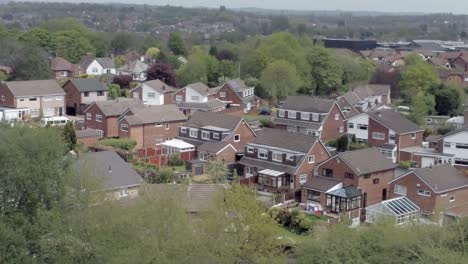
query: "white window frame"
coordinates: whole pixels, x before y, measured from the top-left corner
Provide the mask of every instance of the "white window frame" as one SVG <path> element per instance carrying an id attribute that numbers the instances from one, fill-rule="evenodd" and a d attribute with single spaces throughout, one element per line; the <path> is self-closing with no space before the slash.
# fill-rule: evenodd
<path id="1" fill-rule="evenodd" d="M 121 124 L 121 131 L 126 132 L 128 132 L 128 124 Z"/>
<path id="2" fill-rule="evenodd" d="M 162 127 L 163 124 L 160 122 L 156 123 L 155 122 L 155 127 Z"/>
<path id="3" fill-rule="evenodd" d="M 152 92 L 148 92 L 147 95 L 148 98 L 152 99 L 156 99 L 156 93 Z"/>
<path id="4" fill-rule="evenodd" d="M 182 95 L 176 95 L 176 102 L 182 102 Z"/>
<path id="5" fill-rule="evenodd" d="M 338 121 L 339 119 L 339 114 L 337 114 L 339 113 L 335 114 L 335 121 Z"/>
<path id="6" fill-rule="evenodd" d="M 321 116 L 317 113 L 312 113 L 312 121 L 314 121 L 318 122 L 320 117 Z"/>
<path id="7" fill-rule="evenodd" d="M 309 120 L 310 118 L 310 113 L 305 112 L 301 112 L 301 120 Z"/>
<path id="8" fill-rule="evenodd" d="M 278 117 L 280 117 L 284 118 L 285 116 L 285 110 L 278 110 Z"/>
<path id="9" fill-rule="evenodd" d="M 192 138 L 198 138 L 198 129 L 190 129 L 189 136 Z"/>
<path id="10" fill-rule="evenodd" d="M 272 160 L 278 162 L 282 162 L 283 153 L 277 151 L 273 151 L 272 154 Z M 279 157 L 275 157 L 276 155 L 280 155 L 279 159 L 276 159 Z"/>
<path id="11" fill-rule="evenodd" d="M 48 102 L 49 101 L 53 101 L 53 97 L 51 97 L 47 96 L 46 98 L 45 96 L 43 100 Z"/>
<path id="12" fill-rule="evenodd" d="M 254 147 L 250 146 L 246 146 L 246 152 L 249 153 L 254 153 Z"/>
<path id="13" fill-rule="evenodd" d="M 208 131 L 206 131 L 202 130 L 201 133 L 201 138 L 205 140 L 210 140 L 210 134 L 212 134 Z"/>
<path id="14" fill-rule="evenodd" d="M 307 174 L 301 174 L 299 177 L 300 181 L 299 179 L 299 182 L 301 185 L 307 182 Z"/>
<path id="15" fill-rule="evenodd" d="M 98 114 L 96 114 L 96 122 L 102 122 L 102 115 Z"/>
<path id="16" fill-rule="evenodd" d="M 121 198 L 125 198 L 129 196 L 128 189 L 127 187 L 120 189 L 119 192 L 119 197 Z"/>
<path id="17" fill-rule="evenodd" d="M 344 131 L 344 126 L 339 126 L 339 133 L 343 133 Z"/>
<path id="18" fill-rule="evenodd" d="M 1 101 L 6 101 L 6 98 L 3 94 L 1 97 Z"/>
<path id="19" fill-rule="evenodd" d="M 86 119 L 88 120 L 92 120 L 92 114 L 91 113 L 87 113 L 86 115 Z"/>
<path id="20" fill-rule="evenodd" d="M 191 96 L 191 101 L 194 101 L 199 102 L 200 101 L 200 97 L 198 96 Z"/>
<path id="21" fill-rule="evenodd" d="M 354 129 L 354 123 L 350 122 L 348 122 L 348 128 L 350 129 Z"/>
<path id="22" fill-rule="evenodd" d="M 379 132 L 372 132 L 372 139 L 379 140 L 385 140 L 385 133 Z M 383 135 L 383 137 L 380 137 L 376 135 Z"/>
<path id="23" fill-rule="evenodd" d="M 58 96 L 54 99 L 57 101 L 61 101 L 63 98 L 64 97 Z"/>
<path id="24" fill-rule="evenodd" d="M 240 134 L 235 134 L 234 137 L 234 142 L 240 142 L 241 138 Z M 238 137 L 238 139 L 235 138 Z"/>
<path id="25" fill-rule="evenodd" d="M 286 160 L 290 161 L 294 161 L 294 155 L 292 154 L 286 154 Z"/>
<path id="26" fill-rule="evenodd" d="M 450 204 L 451 202 L 455 202 L 456 199 L 455 196 L 450 196 L 449 199 Z"/>
<path id="27" fill-rule="evenodd" d="M 287 113 L 288 118 L 291 119 L 297 119 L 297 112 L 295 111 L 288 110 Z"/>
<path id="28" fill-rule="evenodd" d="M 181 127 L 181 133 L 186 133 L 187 129 L 186 127 Z"/>
<path id="29" fill-rule="evenodd" d="M 220 138 L 220 134 L 218 133 L 213 133 L 212 136 L 213 134 L 213 139 L 219 139 Z"/>
<path id="30" fill-rule="evenodd" d="M 416 133 L 411 133 L 411 139 L 415 139 L 416 137 Z"/>
<path id="31" fill-rule="evenodd" d="M 226 96 L 226 92 L 220 92 L 220 98 L 225 98 Z"/>
<path id="32" fill-rule="evenodd" d="M 315 155 L 309 155 L 308 158 L 308 163 L 311 164 L 315 163 Z"/>
<path id="33" fill-rule="evenodd" d="M 29 98 L 30 103 L 32 101 L 37 101 L 37 97 L 33 97 Z"/>
<path id="34" fill-rule="evenodd" d="M 407 194 L 407 187 L 403 185 L 398 185 L 397 183 L 394 187 L 394 193 L 399 195 L 403 195 L 406 196 Z"/>
<path id="35" fill-rule="evenodd" d="M 452 145 L 451 142 L 444 142 L 444 146 L 443 144 L 444 148 L 451 148 Z"/>
<path id="36" fill-rule="evenodd" d="M 431 197 L 431 193 L 432 192 L 428 191 L 422 189 L 418 189 L 417 192 L 418 195 L 420 196 Z"/>
<path id="37" fill-rule="evenodd" d="M 261 159 L 267 160 L 268 158 L 268 150 L 266 149 L 258 149 L 258 158 Z"/>
<path id="38" fill-rule="evenodd" d="M 367 132 L 368 128 L 368 125 L 366 124 L 359 124 L 358 122 L 357 127 L 357 129 L 362 130 L 366 130 Z M 363 129 L 364 128 L 366 129 Z"/>

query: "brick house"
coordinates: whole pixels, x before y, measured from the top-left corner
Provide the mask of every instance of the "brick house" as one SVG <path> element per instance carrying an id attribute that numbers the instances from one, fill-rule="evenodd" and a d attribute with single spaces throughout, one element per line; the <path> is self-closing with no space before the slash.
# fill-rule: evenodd
<path id="1" fill-rule="evenodd" d="M 73 78 L 81 74 L 81 66 L 76 64 L 71 63 L 65 59 L 60 57 L 56 57 L 49 60 L 49 64 L 50 68 L 53 73 L 53 78 L 59 79 L 62 78 Z"/>
<path id="2" fill-rule="evenodd" d="M 42 116 L 46 117 L 57 116 L 61 116 L 65 115 L 65 92 L 55 80 L 34 80 L 30 81 L 18 81 L 4 82 L 0 83 L 0 106 L 5 107 L 19 109 L 23 109 L 19 117 L 22 120 L 26 114 L 32 117 L 38 117 Z"/>
<path id="3" fill-rule="evenodd" d="M 454 164 L 457 166 L 468 166 L 468 125 L 460 128 L 446 134 L 439 138 L 437 142 L 437 152 L 442 155 L 448 155 L 452 156 L 454 160 Z M 465 112 L 466 115 L 466 109 Z"/>
<path id="4" fill-rule="evenodd" d="M 175 138 L 178 134 L 178 128 L 186 122 L 187 118 L 175 105 L 143 106 L 140 105 L 136 107 L 131 107 L 124 113 L 120 116 L 117 122 L 119 127 L 118 134 L 119 138 L 132 138 L 137 142 L 136 149 L 149 148 L 154 148 L 158 145 L 167 140 Z"/>
<path id="5" fill-rule="evenodd" d="M 248 124 L 242 117 L 226 115 L 220 113 L 204 112 L 195 112 L 185 124 L 179 127 L 179 134 L 178 138 L 196 146 L 199 147 L 206 142 L 223 142 L 231 144 L 238 152 L 243 151 L 245 145 L 255 140 L 256 134 Z"/>
<path id="6" fill-rule="evenodd" d="M 84 117 L 84 128 L 96 129 L 101 137 L 107 138 L 118 137 L 119 135 L 119 130 L 117 122 L 119 117 L 131 107 L 144 105 L 139 99 L 133 99 L 119 98 L 118 100 L 100 101 L 95 102 L 91 104 L 83 111 Z"/>
<path id="7" fill-rule="evenodd" d="M 391 181 L 390 182 L 390 197 L 406 196 L 412 201 L 420 207 L 423 215 L 432 216 L 434 220 L 439 218 L 439 213 L 467 205 L 468 197 L 468 178 L 461 172 L 449 164 L 443 164 L 429 168 L 421 168 L 410 171 Z"/>
<path id="8" fill-rule="evenodd" d="M 203 161 L 220 161 L 228 165 L 236 163 L 236 156 L 237 150 L 230 143 L 224 142 L 219 142 L 209 141 L 211 142 L 206 142 L 198 147 L 197 151 L 198 153 L 198 158 Z"/>
<path id="9" fill-rule="evenodd" d="M 144 82 L 139 85 L 130 91 L 131 97 L 133 98 L 137 98 L 141 100 L 148 105 L 156 105 L 173 104 L 173 94 L 177 89 L 168 85 L 161 81 L 162 80 L 156 79 L 158 80 L 153 80 Z"/>
<path id="10" fill-rule="evenodd" d="M 398 162 L 402 160 L 410 160 L 405 156 L 401 156 L 400 150 L 406 148 L 418 146 L 421 146 L 423 141 L 423 134 L 424 130 L 401 114 L 393 110 L 379 110 L 367 113 L 369 117 L 368 132 L 368 144 L 372 147 L 378 147 L 384 155 L 393 160 L 393 162 Z"/>
<path id="11" fill-rule="evenodd" d="M 292 133 L 284 130 L 272 129 L 265 129 L 258 132 L 257 138 L 253 142 L 249 143 L 245 146 L 245 154 L 239 162 L 243 167 L 243 171 L 241 179 L 243 183 L 257 183 L 260 190 L 278 193 L 286 193 L 286 199 L 291 199 L 300 200 L 301 190 L 301 185 L 306 183 L 312 177 L 313 171 L 316 165 L 330 157 L 328 150 L 319 137 Z"/>
<path id="12" fill-rule="evenodd" d="M 79 78 L 75 79 L 70 79 L 62 86 L 66 93 L 66 113 L 69 115 L 73 115 L 82 114 L 84 109 L 85 109 L 92 103 L 96 101 L 107 101 L 108 97 L 108 87 L 97 79 Z"/>
<path id="13" fill-rule="evenodd" d="M 288 96 L 280 108 L 278 109 L 277 114 L 273 121 L 274 124 L 277 128 L 286 130 L 293 133 L 304 134 L 314 136 L 319 136 L 324 142 L 338 138 L 346 131 L 344 127 L 346 117 L 338 103 L 333 100 L 324 99 L 316 97 L 304 96 Z"/>
<path id="14" fill-rule="evenodd" d="M 174 93 L 173 97 L 173 101 L 181 110 L 186 115 L 190 115 L 195 112 L 199 111 L 208 112 L 220 112 L 226 110 L 226 104 L 217 99 L 215 92 L 218 88 L 210 88 L 204 84 L 200 82 L 196 83 L 190 84 L 179 90 Z"/>
<path id="15" fill-rule="evenodd" d="M 468 55 L 466 54 L 462 54 L 455 59 L 451 61 L 451 65 L 453 65 L 453 67 L 459 71 L 466 72 L 468 71 Z"/>
<path id="16" fill-rule="evenodd" d="M 358 191 L 361 196 L 361 201 L 360 207 L 364 208 L 371 205 L 379 203 L 384 200 L 388 199 L 389 183 L 394 177 L 394 171 L 395 165 L 375 148 L 362 149 L 340 153 L 318 165 L 313 176 L 326 177 L 342 182 L 340 188 L 348 187 L 347 191 L 354 194 Z M 305 191 L 311 190 L 315 191 L 314 195 L 319 197 L 316 201 L 320 202 L 322 207 L 334 213 L 339 213 L 342 211 L 348 211 L 352 209 L 356 209 L 357 204 L 350 208 L 343 208 L 343 205 L 334 203 L 328 199 L 340 192 L 330 192 L 336 190 L 329 190 L 325 192 L 314 189 L 313 180 L 312 183 L 306 184 Z M 303 195 L 303 202 L 308 202 L 309 193 Z M 355 198 L 357 196 L 343 197 L 342 198 Z M 321 203 L 326 199 L 326 204 Z M 353 187 L 355 190 L 349 187 Z"/>
<path id="17" fill-rule="evenodd" d="M 227 108 L 233 110 L 240 107 L 242 113 L 247 113 L 257 108 L 261 100 L 254 94 L 256 88 L 252 87 L 248 87 L 243 80 L 239 79 L 234 79 L 228 81 L 221 86 L 216 89 L 214 96 L 222 102 L 227 104 Z"/>
<path id="18" fill-rule="evenodd" d="M 81 130 L 77 130 L 75 131 L 77 140 L 77 142 L 82 144 L 85 148 L 92 146 L 98 142 L 100 137 L 98 131 L 94 129 L 85 129 Z"/>

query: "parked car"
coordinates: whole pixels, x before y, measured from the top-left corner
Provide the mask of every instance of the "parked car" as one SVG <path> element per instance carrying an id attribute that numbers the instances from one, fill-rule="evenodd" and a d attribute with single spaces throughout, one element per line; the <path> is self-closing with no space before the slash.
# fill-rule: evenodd
<path id="1" fill-rule="evenodd" d="M 272 112 L 271 109 L 267 108 L 261 108 L 259 111 L 259 115 L 271 115 Z"/>

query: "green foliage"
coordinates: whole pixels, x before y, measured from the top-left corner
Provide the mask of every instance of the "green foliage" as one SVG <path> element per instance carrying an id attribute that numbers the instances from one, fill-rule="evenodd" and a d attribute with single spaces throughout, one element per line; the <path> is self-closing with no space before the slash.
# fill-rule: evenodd
<path id="1" fill-rule="evenodd" d="M 145 54 L 148 57 L 154 60 L 156 60 L 158 57 L 160 53 L 160 50 L 156 47 L 150 47 L 152 48 L 148 48 Z"/>
<path id="2" fill-rule="evenodd" d="M 313 222 L 306 216 L 304 212 L 297 208 L 290 210 L 287 208 L 276 207 L 271 209 L 270 209 L 269 213 L 270 217 L 277 221 L 281 225 L 289 230 L 300 234 L 306 232 L 311 232 L 313 228 Z"/>
<path id="3" fill-rule="evenodd" d="M 169 37 L 168 44 L 169 49 L 176 55 L 186 56 L 188 54 L 186 46 L 184 41 L 180 33 L 176 32 L 172 32 Z"/>
<path id="4" fill-rule="evenodd" d="M 400 161 L 399 164 L 400 167 L 405 169 L 409 169 L 411 166 L 411 161 Z"/>
<path id="5" fill-rule="evenodd" d="M 184 161 L 177 155 L 172 155 L 171 157 L 170 155 L 169 161 L 170 162 L 168 162 L 170 166 L 175 166 L 175 167 L 179 166 L 183 166 L 184 165 Z"/>
<path id="6" fill-rule="evenodd" d="M 109 96 L 113 99 L 115 99 L 121 96 L 121 90 L 119 85 L 115 84 L 110 84 L 109 86 L 108 84 L 109 90 Z"/>
<path id="7" fill-rule="evenodd" d="M 424 125 L 425 124 L 426 116 L 434 112 L 434 108 L 435 104 L 434 96 L 430 94 L 426 95 L 425 95 L 420 94 L 420 95 L 415 97 L 412 101 L 411 107 L 411 111 L 409 117 L 412 121 L 420 125 Z"/>
<path id="8" fill-rule="evenodd" d="M 77 139 L 74 126 L 72 122 L 69 122 L 64 126 L 63 131 L 63 135 L 64 141 L 66 145 L 68 150 L 74 150 L 76 146 L 77 142 Z"/>
<path id="9" fill-rule="evenodd" d="M 417 98 L 416 94 L 417 95 L 423 94 L 423 95 L 427 93 L 431 87 L 440 83 L 440 80 L 436 72 L 433 67 L 429 64 L 421 60 L 420 62 L 417 61 L 413 64 L 408 65 L 406 69 L 401 76 L 400 86 L 403 94 L 408 102 L 412 102 L 413 99 Z"/>
<path id="10" fill-rule="evenodd" d="M 156 183 L 170 183 L 174 181 L 174 173 L 172 169 L 173 168 L 162 168 L 157 172 Z"/>
<path id="11" fill-rule="evenodd" d="M 217 84 L 218 80 L 220 76 L 219 71 L 219 63 L 216 58 L 208 54 L 205 50 L 201 49 L 195 49 L 193 53 L 188 57 L 188 63 L 184 64 L 177 72 L 178 77 L 181 84 L 185 85 L 196 82 L 202 82 L 206 84 L 210 83 Z"/>
<path id="12" fill-rule="evenodd" d="M 265 88 L 265 90 L 269 96 L 278 99 L 282 99 L 289 95 L 295 94 L 301 83 L 294 65 L 284 60 L 278 60 L 268 65 L 268 67 L 263 71 L 261 76 L 260 81 L 261 86 Z"/>
<path id="13" fill-rule="evenodd" d="M 263 127 L 272 128 L 274 128 L 275 127 L 271 119 L 262 118 L 264 119 L 260 119 L 260 122 Z"/>
<path id="14" fill-rule="evenodd" d="M 125 65 L 126 61 L 126 59 L 123 55 L 119 55 L 114 58 L 114 63 L 117 69 L 118 68 L 119 68 Z"/>
<path id="15" fill-rule="evenodd" d="M 133 44 L 133 39 L 132 35 L 126 32 L 118 32 L 113 38 L 110 43 L 111 48 L 115 53 L 120 54 L 130 49 Z"/>
<path id="16" fill-rule="evenodd" d="M 128 89 L 124 89 L 123 92 L 124 97 L 126 98 L 130 98 L 131 97 L 130 90 Z"/>
<path id="17" fill-rule="evenodd" d="M 90 41 L 86 38 L 82 36 L 79 32 L 75 31 L 58 31 L 53 34 L 54 40 L 53 40 L 55 51 L 57 55 L 65 58 L 73 63 L 78 63 L 81 57 L 88 52 L 94 52 L 94 48 L 91 45 Z"/>
<path id="18" fill-rule="evenodd" d="M 373 62 L 367 59 L 362 59 L 355 57 L 347 56 L 343 56 L 337 55 L 339 56 L 335 56 L 338 64 L 339 64 L 343 74 L 342 79 L 342 83 L 345 88 L 344 90 L 347 91 L 353 84 L 362 83 L 367 83 L 374 74 L 376 70 L 376 66 Z"/>
<path id="19" fill-rule="evenodd" d="M 4 81 L 8 80 L 8 76 L 5 72 L 1 71 L 0 72 L 0 81 Z"/>
<path id="20" fill-rule="evenodd" d="M 334 58 L 331 52 L 322 46 L 316 43 L 307 57 L 307 58 L 312 68 L 312 81 L 315 88 L 314 92 L 318 95 L 329 95 L 337 91 L 337 89 L 341 86 L 343 73 L 341 68 L 337 61 Z"/>
<path id="21" fill-rule="evenodd" d="M 210 180 L 214 183 L 225 183 L 227 180 L 227 176 L 229 172 L 227 167 L 223 162 L 219 161 L 211 161 L 207 164 L 206 169 L 208 176 L 209 174 Z"/>
<path id="22" fill-rule="evenodd" d="M 344 152 L 348 150 L 350 146 L 351 142 L 349 142 L 348 134 L 344 134 L 336 140 L 336 148 L 338 152 Z"/>
<path id="23" fill-rule="evenodd" d="M 130 151 L 134 149 L 137 143 L 135 140 L 127 138 L 122 138 L 116 139 L 110 138 L 108 139 L 104 139 L 99 141 L 99 144 L 106 146 L 110 146 L 115 148 L 127 151 Z"/>
<path id="24" fill-rule="evenodd" d="M 449 115 L 451 116 L 459 114 L 462 110 L 463 105 L 464 101 L 464 92 L 462 87 L 455 86 L 450 84 L 443 84 L 436 87 L 433 92 L 435 99 L 435 108 L 436 112 L 440 115 Z"/>

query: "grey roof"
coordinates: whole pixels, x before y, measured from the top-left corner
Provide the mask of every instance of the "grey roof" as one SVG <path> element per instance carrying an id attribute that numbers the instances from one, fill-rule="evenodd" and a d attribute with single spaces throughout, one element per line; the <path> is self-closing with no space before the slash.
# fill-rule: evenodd
<path id="1" fill-rule="evenodd" d="M 189 185 L 169 184 L 154 184 L 148 185 L 145 188 L 152 192 L 158 193 L 165 196 L 169 196 L 181 202 L 183 207 L 185 207 L 187 212 L 194 213 L 211 210 L 215 206 L 217 197 L 218 199 L 228 187 L 224 185 L 220 184 L 193 184 Z"/>
<path id="2" fill-rule="evenodd" d="M 192 109 L 209 110 L 213 110 L 220 109 L 226 107 L 226 103 L 224 103 L 218 99 L 212 99 L 214 100 L 210 100 L 207 102 L 200 102 L 202 103 L 194 102 L 176 102 L 177 106 L 184 109 Z"/>
<path id="3" fill-rule="evenodd" d="M 413 132 L 420 131 L 422 130 L 418 125 L 411 121 L 401 114 L 393 110 L 379 110 L 368 113 L 370 117 L 387 127 L 399 134 L 403 134 Z"/>
<path id="4" fill-rule="evenodd" d="M 143 84 L 148 86 L 157 91 L 160 93 L 168 93 L 176 91 L 177 89 L 171 86 L 166 84 L 160 80 L 158 79 L 154 80 L 152 80 L 144 82 Z"/>
<path id="5" fill-rule="evenodd" d="M 344 198 L 352 198 L 358 196 L 362 195 L 361 194 L 359 190 L 353 186 L 348 186 L 329 192 L 328 193 L 328 194 Z"/>
<path id="6" fill-rule="evenodd" d="M 386 96 L 390 94 L 390 85 L 384 84 L 368 84 L 364 85 L 360 85 L 353 88 L 353 92 L 362 99 L 365 99 L 366 97 L 375 96 Z"/>
<path id="7" fill-rule="evenodd" d="M 329 190 L 333 187 L 341 183 L 341 181 L 337 179 L 329 177 L 318 176 L 314 176 L 311 180 L 307 181 L 303 186 L 308 189 L 311 189 L 323 192 L 327 192 Z"/>
<path id="8" fill-rule="evenodd" d="M 248 87 L 243 80 L 242 80 L 238 78 L 236 79 L 230 80 L 226 83 L 231 87 L 232 90 L 236 92 L 240 92 L 245 90 L 253 88 L 254 87 Z"/>
<path id="9" fill-rule="evenodd" d="M 443 135 L 443 137 L 445 137 L 453 135 L 464 131 L 468 131 L 468 125 L 466 125 L 462 127 L 454 130 L 450 132 Z"/>
<path id="10" fill-rule="evenodd" d="M 76 132 L 75 133 L 77 138 L 97 137 L 99 137 L 98 131 L 96 129 L 92 129 L 88 128 L 87 129 L 81 130 L 76 130 Z"/>
<path id="11" fill-rule="evenodd" d="M 386 143 L 379 148 L 389 150 L 394 150 L 397 145 L 396 144 Z"/>
<path id="12" fill-rule="evenodd" d="M 56 80 L 32 80 L 30 81 L 13 81 L 4 83 L 15 96 L 35 96 L 56 95 L 61 95 L 66 93 L 60 86 Z"/>
<path id="13" fill-rule="evenodd" d="M 282 109 L 308 112 L 323 113 L 328 113 L 334 104 L 334 100 L 325 99 L 317 97 L 306 96 L 288 96 L 280 108 Z"/>
<path id="14" fill-rule="evenodd" d="M 195 83 L 189 84 L 185 87 L 189 87 L 193 89 L 201 94 L 205 96 L 211 94 L 211 89 L 207 86 L 204 84 L 200 82 Z"/>
<path id="15" fill-rule="evenodd" d="M 277 163 L 272 162 L 264 160 L 261 160 L 244 156 L 243 156 L 241 160 L 240 159 L 239 164 L 246 166 L 255 167 L 264 169 L 268 169 L 275 170 L 280 172 L 284 172 L 290 174 L 294 174 L 296 170 L 299 165 L 295 166 L 293 166 Z"/>
<path id="16" fill-rule="evenodd" d="M 313 145 L 318 139 L 318 137 L 309 135 L 305 135 L 294 133 L 289 132 L 284 130 L 274 129 L 270 129 L 266 128 L 257 132 L 257 136 L 253 143 L 259 145 L 281 148 L 285 149 L 299 152 L 303 153 L 307 153 L 311 149 Z"/>
<path id="17" fill-rule="evenodd" d="M 230 145 L 229 143 L 216 141 L 209 141 L 204 143 L 197 148 L 197 151 L 202 151 L 210 153 L 216 153 L 218 152 L 227 146 Z"/>
<path id="18" fill-rule="evenodd" d="M 396 166 L 391 160 L 387 158 L 379 151 L 375 148 L 367 148 L 363 149 L 345 152 L 340 152 L 337 156 L 347 163 L 354 171 L 360 175 L 375 172 L 387 170 L 396 168 Z"/>
<path id="19" fill-rule="evenodd" d="M 133 111 L 133 115 L 127 115 L 123 118 L 127 121 L 129 125 L 138 125 L 156 123 L 162 122 L 183 121 L 187 120 L 187 118 L 179 109 L 176 105 L 170 104 L 172 105 L 158 105 L 152 106 L 138 107 Z"/>
<path id="20" fill-rule="evenodd" d="M 103 57 L 99 58 L 95 58 L 96 61 L 104 68 L 116 68 L 115 64 L 113 59 L 108 57 Z"/>
<path id="21" fill-rule="evenodd" d="M 74 169 L 79 171 L 88 170 L 83 173 L 90 173 L 91 176 L 103 181 L 102 184 L 105 189 L 118 189 L 128 187 L 138 186 L 142 184 L 142 180 L 139 174 L 136 173 L 129 164 L 122 159 L 119 155 L 112 151 L 103 151 L 101 152 L 92 152 L 86 153 L 80 156 L 74 165 Z"/>
<path id="22" fill-rule="evenodd" d="M 230 129 L 228 130 L 233 131 L 242 120 L 242 117 L 237 116 L 225 115 L 220 113 L 206 112 L 195 112 L 186 124 L 186 126 L 192 127 L 196 127 L 200 128 L 206 126 L 213 126 L 221 128 Z"/>
<path id="23" fill-rule="evenodd" d="M 145 72 L 148 70 L 149 66 L 145 63 L 139 60 L 135 60 L 130 62 L 129 62 L 123 66 L 118 69 L 118 71 L 121 71 L 135 73 L 140 73 Z"/>
<path id="24" fill-rule="evenodd" d="M 77 78 L 69 80 L 71 81 L 80 92 L 88 92 L 103 91 L 107 91 L 108 87 L 97 79 L 93 78 Z"/>
<path id="25" fill-rule="evenodd" d="M 49 62 L 51 70 L 54 71 L 73 71 L 74 65 L 65 59 L 61 57 L 57 57 L 50 59 L 50 62 Z"/>
<path id="26" fill-rule="evenodd" d="M 125 98 L 119 98 L 118 100 L 100 101 L 95 102 L 96 105 L 100 108 L 104 115 L 109 116 L 119 116 L 125 112 L 128 109 L 133 106 L 139 105 L 143 105 L 143 103 L 138 99 L 133 98 L 129 99 Z"/>
<path id="27" fill-rule="evenodd" d="M 424 168 L 421 168 L 413 170 L 414 174 L 423 180 L 431 189 L 437 193 L 439 193 L 461 188 L 465 188 L 468 187 L 468 178 L 463 175 L 463 173 L 454 167 L 449 163 L 436 166 Z M 404 177 L 411 174 L 411 172 L 401 176 Z"/>
<path id="28" fill-rule="evenodd" d="M 362 100 L 357 94 L 352 91 L 348 91 L 348 92 L 342 95 L 350 104 L 354 105 L 360 101 Z"/>
<path id="29" fill-rule="evenodd" d="M 322 123 L 320 122 L 305 121 L 292 119 L 283 118 L 279 118 L 275 117 L 272 122 L 276 125 L 296 126 L 300 127 L 311 128 L 309 129 L 319 130 L 319 129 L 322 125 Z"/>

